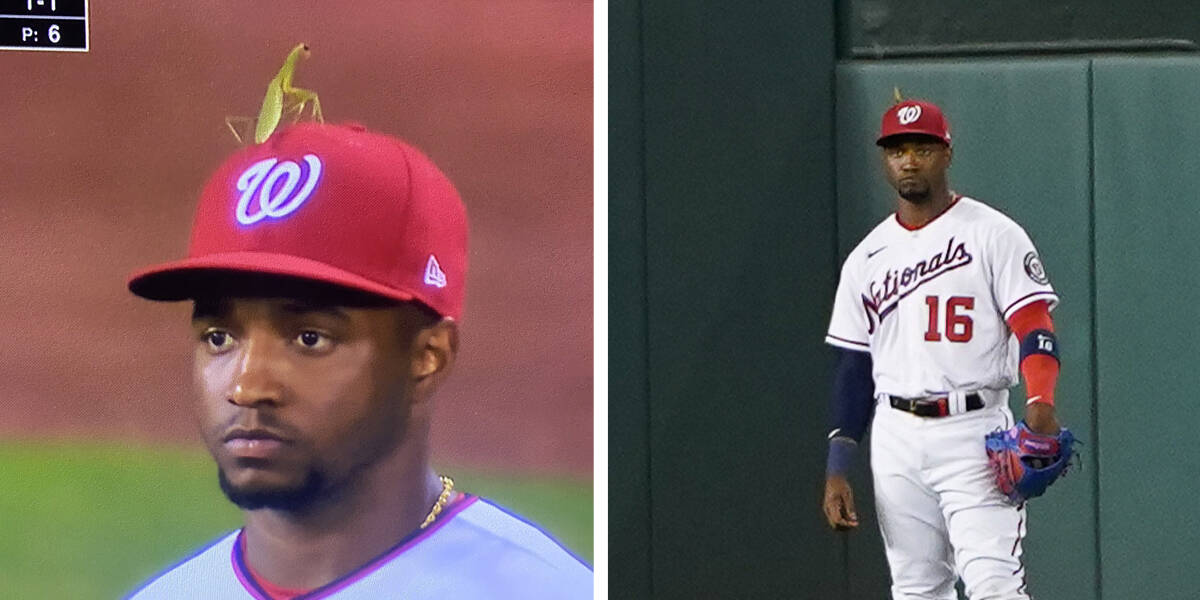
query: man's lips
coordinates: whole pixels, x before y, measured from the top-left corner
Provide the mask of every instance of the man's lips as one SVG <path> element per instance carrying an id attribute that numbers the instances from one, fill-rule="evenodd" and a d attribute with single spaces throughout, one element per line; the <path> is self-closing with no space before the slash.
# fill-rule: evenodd
<path id="1" fill-rule="evenodd" d="M 249 429 L 239 427 L 230 429 L 223 438 L 223 442 L 227 443 L 235 439 L 254 440 L 263 440 L 286 441 L 284 437 L 270 430 L 261 428 Z"/>
<path id="2" fill-rule="evenodd" d="M 270 458 L 279 453 L 289 443 L 286 439 L 272 431 L 264 429 L 246 429 L 236 428 L 229 431 L 223 438 L 223 445 L 229 452 L 238 457 L 251 458 Z"/>

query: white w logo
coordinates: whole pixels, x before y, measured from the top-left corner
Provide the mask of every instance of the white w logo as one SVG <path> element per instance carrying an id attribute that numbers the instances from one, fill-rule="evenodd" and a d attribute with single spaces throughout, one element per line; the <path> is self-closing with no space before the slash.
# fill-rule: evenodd
<path id="1" fill-rule="evenodd" d="M 293 195 L 301 177 L 301 168 L 296 162 L 290 161 L 279 162 L 276 158 L 265 159 L 252 165 L 241 174 L 237 182 L 237 190 L 242 192 L 235 213 L 238 222 L 244 225 L 251 225 L 267 217 L 280 218 L 292 213 L 310 196 L 318 182 L 322 169 L 322 164 L 319 158 L 311 153 L 302 157 L 309 167 L 308 176 L 300 190 Z M 250 213 L 250 204 L 257 191 L 257 212 Z M 275 188 L 282 178 L 282 184 Z"/>
<path id="2" fill-rule="evenodd" d="M 921 116 L 921 107 L 918 105 L 910 105 L 899 108 L 897 112 L 897 117 L 900 124 L 906 125 L 916 121 Z"/>

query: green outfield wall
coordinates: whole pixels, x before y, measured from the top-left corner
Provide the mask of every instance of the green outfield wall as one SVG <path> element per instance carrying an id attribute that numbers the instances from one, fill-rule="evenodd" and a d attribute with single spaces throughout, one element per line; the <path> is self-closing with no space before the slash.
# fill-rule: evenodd
<path id="1" fill-rule="evenodd" d="M 1093 127 L 1096 300 L 1096 341 L 1098 438 L 1091 448 L 1099 457 L 1099 468 L 1090 474 L 1099 478 L 1099 551 L 1104 600 L 1129 598 L 1188 599 L 1200 597 L 1200 447 L 1190 442 L 1200 423 L 1193 399 L 1200 386 L 1200 324 L 1189 314 L 1200 298 L 1200 152 L 1196 151 L 1200 134 L 1200 59 L 1179 57 L 1145 60 L 1114 57 L 1093 60 Z"/>
<path id="2" fill-rule="evenodd" d="M 609 256 L 610 283 L 608 293 L 610 317 L 609 391 L 609 545 L 610 593 L 611 597 L 652 598 L 649 448 L 649 403 L 646 325 L 646 259 L 644 182 L 644 133 L 642 110 L 642 56 L 639 1 L 614 1 L 609 6 L 609 40 L 611 72 L 609 78 Z"/>
<path id="3" fill-rule="evenodd" d="M 817 597 L 835 597 L 841 587 L 837 538 L 824 530 L 818 511 L 821 487 L 811 475 L 824 461 L 825 406 L 832 355 L 819 345 L 833 286 L 835 239 L 832 139 L 833 8 L 829 2 L 804 3 L 771 0 L 754 3 L 666 3 L 619 1 L 610 3 L 610 174 L 610 598 L 788 598 L 803 590 Z"/>
<path id="4" fill-rule="evenodd" d="M 1195 40 L 1200 38 L 1200 4 L 1189 0 L 1155 0 L 1152 4 L 1122 0 L 1007 0 L 1003 2 L 964 2 L 960 0 L 836 0 L 839 58 L 873 58 L 925 52 L 996 52 L 1029 54 L 1038 48 L 1065 51 L 1101 46 L 1141 49 L 1195 47 Z"/>
<path id="5" fill-rule="evenodd" d="M 1022 224 L 1036 243 L 1062 302 L 1054 313 L 1062 344 L 1063 368 L 1058 392 L 1060 417 L 1082 439 L 1080 467 L 1030 506 L 1026 564 L 1034 597 L 1059 600 L 1192 599 L 1200 595 L 1199 451 L 1187 442 L 1198 421 L 1188 406 L 1200 380 L 1193 340 L 1200 339 L 1200 326 L 1181 311 L 1200 295 L 1199 154 L 1200 58 L 1187 54 L 827 62 L 825 26 L 771 4 L 769 15 L 693 8 L 688 15 L 628 3 L 610 41 L 610 544 L 612 598 L 885 598 L 890 581 L 874 518 L 866 460 L 852 475 L 866 527 L 850 536 L 828 533 L 819 512 L 832 352 L 821 344 L 840 261 L 870 228 L 894 209 L 873 142 L 881 112 L 892 103 L 892 89 L 943 105 L 954 131 L 953 188 L 997 207 Z M 775 20 L 813 28 L 784 36 Z M 618 29 L 632 46 L 617 47 Z"/>

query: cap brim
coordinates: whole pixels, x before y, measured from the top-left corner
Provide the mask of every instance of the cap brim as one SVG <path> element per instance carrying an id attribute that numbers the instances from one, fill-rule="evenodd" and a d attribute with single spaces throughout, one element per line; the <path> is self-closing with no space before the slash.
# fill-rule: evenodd
<path id="1" fill-rule="evenodd" d="M 221 272 L 228 272 L 282 276 L 336 285 L 400 301 L 420 300 L 414 294 L 393 288 L 320 262 L 290 255 L 254 252 L 234 252 L 208 255 L 160 264 L 139 270 L 130 276 L 127 286 L 131 292 L 146 299 L 158 301 L 176 301 L 196 298 L 204 292 L 204 284 L 213 282 L 212 275 Z"/>
<path id="2" fill-rule="evenodd" d="M 879 137 L 876 141 L 876 145 L 883 145 L 884 141 L 889 139 L 906 135 L 919 135 L 933 138 L 949 146 L 951 142 L 939 133 L 933 131 L 917 130 L 907 130 L 889 134 L 884 136 Z"/>

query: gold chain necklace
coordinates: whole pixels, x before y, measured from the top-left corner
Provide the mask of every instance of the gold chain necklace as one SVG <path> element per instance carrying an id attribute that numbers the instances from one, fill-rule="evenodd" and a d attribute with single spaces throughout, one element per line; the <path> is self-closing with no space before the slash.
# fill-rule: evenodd
<path id="1" fill-rule="evenodd" d="M 442 511 L 449 499 L 454 485 L 453 480 L 449 477 L 442 475 L 439 477 L 442 483 L 443 489 L 437 500 L 419 528 L 424 529 L 435 521 L 438 516 Z"/>

